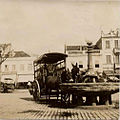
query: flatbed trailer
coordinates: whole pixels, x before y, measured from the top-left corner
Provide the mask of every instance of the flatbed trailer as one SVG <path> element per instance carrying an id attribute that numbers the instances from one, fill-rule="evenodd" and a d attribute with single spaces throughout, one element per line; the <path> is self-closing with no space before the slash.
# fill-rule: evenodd
<path id="1" fill-rule="evenodd" d="M 112 102 L 111 95 L 115 93 L 119 92 L 119 87 L 120 83 L 115 83 L 111 82 L 111 83 L 104 82 L 102 83 L 64 83 L 60 84 L 61 94 L 61 102 L 63 103 L 70 104 L 72 102 L 74 104 L 78 104 L 83 105 L 83 104 L 96 106 L 97 104 L 102 105 L 107 105 L 112 104 Z M 87 98 L 86 99 L 85 104 L 83 101 L 83 97 Z"/>

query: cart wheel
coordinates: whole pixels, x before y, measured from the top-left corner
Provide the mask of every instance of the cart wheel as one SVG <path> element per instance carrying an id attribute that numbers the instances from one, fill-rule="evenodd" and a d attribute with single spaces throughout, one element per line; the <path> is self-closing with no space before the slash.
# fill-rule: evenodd
<path id="1" fill-rule="evenodd" d="M 3 86 L 3 93 L 7 93 L 8 91 L 7 87 L 4 85 Z"/>
<path id="2" fill-rule="evenodd" d="M 63 93 L 61 96 L 61 102 L 65 104 L 69 104 L 70 102 L 70 94 L 68 93 Z"/>
<path id="3" fill-rule="evenodd" d="M 38 101 L 40 97 L 40 93 L 36 82 L 34 82 L 33 85 L 33 97 L 35 101 Z"/>

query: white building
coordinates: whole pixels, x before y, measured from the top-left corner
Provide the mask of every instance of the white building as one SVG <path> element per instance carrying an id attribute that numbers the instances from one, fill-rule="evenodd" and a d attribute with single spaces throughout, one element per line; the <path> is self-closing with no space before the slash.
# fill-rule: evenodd
<path id="1" fill-rule="evenodd" d="M 92 53 L 92 57 L 93 67 L 95 71 L 97 71 L 96 70 L 101 72 L 104 71 L 113 71 L 115 67 L 116 68 L 120 68 L 120 58 L 119 60 L 120 52 L 120 35 L 118 30 L 114 31 L 109 32 L 111 33 L 105 34 L 102 31 L 102 33 L 101 37 L 94 46 L 94 49 L 95 53 Z M 86 46 L 80 45 L 68 45 L 66 46 L 65 47 L 65 51 L 68 55 L 67 62 L 67 66 L 70 70 L 72 68 L 72 64 L 78 64 L 80 69 L 87 69 L 88 62 L 87 51 L 87 44 Z"/>
<path id="2" fill-rule="evenodd" d="M 74 64 L 74 66 L 77 62 L 78 67 L 79 65 L 80 70 L 87 69 L 88 63 L 88 57 L 87 50 L 87 46 L 84 46 L 80 45 L 82 46 L 76 45 L 72 46 L 67 46 L 66 45 L 65 50 L 68 55 L 68 59 L 67 57 L 66 62 L 67 68 L 71 69 L 72 68 L 72 64 Z M 101 65 L 101 61 L 99 60 L 101 57 L 101 51 L 99 49 L 95 49 L 95 53 L 92 53 L 92 57 L 93 67 L 95 71 L 102 71 Z"/>
<path id="3" fill-rule="evenodd" d="M 7 58 L 2 64 L 1 67 L 1 73 L 2 73 L 1 77 L 1 81 L 4 81 L 5 78 L 10 78 L 16 81 L 15 82 L 15 83 L 21 85 L 19 84 L 24 85 L 26 85 L 28 81 L 33 81 L 34 77 L 33 62 L 35 59 L 35 57 L 32 57 L 23 51 L 15 51 L 11 54 L 13 54 L 12 57 Z"/>
<path id="4" fill-rule="evenodd" d="M 103 70 L 106 71 L 106 70 L 109 71 L 107 70 L 113 71 L 114 68 L 120 68 L 120 58 L 119 60 L 120 56 L 120 33 L 117 29 L 116 31 L 110 31 L 109 33 L 105 34 L 102 32 L 101 38 L 97 41 L 96 46 L 101 50 L 102 56 L 102 62 Z"/>

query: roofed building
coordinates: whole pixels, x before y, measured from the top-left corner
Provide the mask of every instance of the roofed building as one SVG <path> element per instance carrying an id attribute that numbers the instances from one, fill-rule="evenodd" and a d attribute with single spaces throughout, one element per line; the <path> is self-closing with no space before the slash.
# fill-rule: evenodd
<path id="1" fill-rule="evenodd" d="M 1 67 L 2 74 L 1 81 L 2 81 L 6 78 L 10 78 L 15 80 L 16 85 L 25 86 L 26 86 L 26 85 L 28 81 L 33 81 L 34 72 L 33 67 L 33 62 L 35 58 L 36 57 L 32 57 L 28 54 L 23 51 L 15 51 L 11 54 L 13 54 L 12 57 L 7 58 L 2 64 Z"/>
<path id="2" fill-rule="evenodd" d="M 69 46 L 65 46 L 65 51 L 68 55 L 68 58 L 66 60 L 67 68 L 72 69 L 72 64 L 76 65 L 74 64 L 78 63 L 77 64 L 81 71 L 82 70 L 87 69 L 88 65 L 88 59 L 87 48 L 87 44 L 86 46 L 84 45 L 73 45 L 75 46 L 71 45 L 73 46 L 67 45 Z M 102 71 L 101 61 L 99 60 L 101 57 L 101 51 L 98 49 L 94 49 L 95 51 L 96 52 L 92 53 L 93 57 L 92 61 L 93 63 L 93 67 L 95 71 Z"/>
<path id="3" fill-rule="evenodd" d="M 113 74 L 114 73 L 116 69 L 120 70 L 120 34 L 119 30 L 115 30 L 117 31 L 110 31 L 109 33 L 105 34 L 104 35 L 103 31 L 100 38 L 93 47 L 95 52 L 92 53 L 92 57 L 93 67 L 95 71 L 103 71 L 108 72 Z M 78 64 L 80 69 L 87 69 L 87 51 L 87 46 L 81 45 L 68 45 L 66 46 L 65 47 L 65 51 L 68 55 L 67 62 L 67 67 L 71 69 L 73 64 L 77 63 Z"/>
<path id="4" fill-rule="evenodd" d="M 118 30 L 112 31 L 112 30 L 108 33 L 106 34 L 102 32 L 101 37 L 98 41 L 97 40 L 96 47 L 99 47 L 97 48 L 101 49 L 102 57 L 102 62 L 103 70 L 108 72 L 109 71 L 113 72 L 114 71 L 117 69 L 120 70 L 120 33 L 119 28 Z"/>

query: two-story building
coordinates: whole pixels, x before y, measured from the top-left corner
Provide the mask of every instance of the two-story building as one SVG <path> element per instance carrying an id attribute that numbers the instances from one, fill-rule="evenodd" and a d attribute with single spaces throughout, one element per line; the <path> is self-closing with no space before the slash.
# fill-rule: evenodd
<path id="1" fill-rule="evenodd" d="M 66 62 L 67 68 L 72 69 L 72 65 L 73 63 L 75 66 L 76 62 L 79 67 L 81 71 L 82 70 L 87 69 L 88 65 L 88 57 L 87 48 L 87 44 L 86 46 L 84 45 L 71 45 L 73 46 L 68 45 L 66 46 L 65 47 L 65 53 L 69 54 L 68 55 L 68 59 L 67 57 Z M 101 51 L 98 49 L 94 49 L 93 53 L 92 54 L 92 59 L 93 67 L 95 71 L 100 71 L 100 72 L 102 71 L 101 60 L 100 62 L 101 55 Z"/>
<path id="2" fill-rule="evenodd" d="M 16 84 L 17 85 L 22 86 L 20 85 L 25 86 L 26 86 L 27 82 L 29 81 L 33 81 L 34 77 L 33 62 L 35 58 L 36 57 L 32 57 L 23 51 L 13 51 L 12 54 L 12 56 L 6 59 L 1 65 L 1 81 L 4 81 L 5 78 L 10 78 L 14 80 Z"/>
<path id="3" fill-rule="evenodd" d="M 120 68 L 120 37 L 119 30 L 115 30 L 117 31 L 112 31 L 106 34 L 103 33 L 103 31 L 99 40 L 98 40 L 94 46 L 93 52 L 92 55 L 92 59 L 93 67 L 95 71 L 101 71 L 99 72 L 105 71 L 109 71 L 114 72 L 116 68 L 117 69 Z M 87 69 L 88 62 L 87 45 L 66 45 L 65 47 L 65 51 L 68 55 L 67 62 L 67 66 L 70 70 L 72 68 L 72 64 L 78 63 L 80 69 Z"/>
<path id="4" fill-rule="evenodd" d="M 96 45 L 101 51 L 102 55 L 102 62 L 103 70 L 105 71 L 109 71 L 107 70 L 111 71 L 116 70 L 114 69 L 120 68 L 120 34 L 119 30 L 115 30 L 117 31 L 110 31 L 109 33 L 105 34 L 102 32 L 101 37 L 97 42 Z"/>

